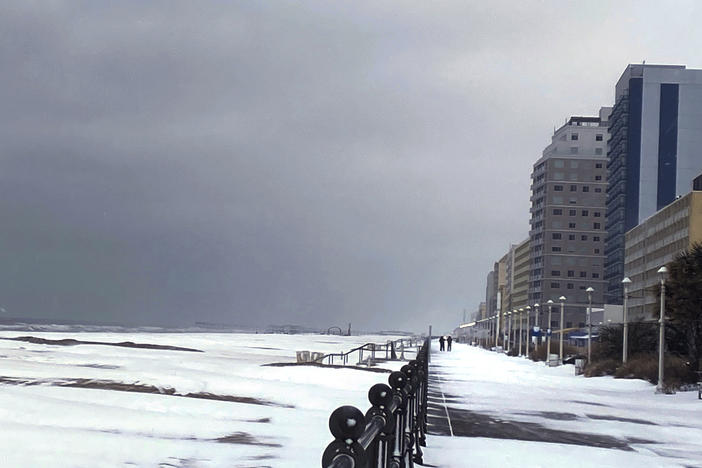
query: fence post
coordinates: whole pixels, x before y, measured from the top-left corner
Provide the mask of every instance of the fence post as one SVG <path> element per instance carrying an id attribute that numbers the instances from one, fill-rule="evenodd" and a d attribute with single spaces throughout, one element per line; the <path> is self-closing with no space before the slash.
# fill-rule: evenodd
<path id="1" fill-rule="evenodd" d="M 327 447 L 323 453 L 322 464 L 325 468 L 337 460 L 336 464 L 341 462 L 340 466 L 357 467 L 365 466 L 366 460 L 365 450 L 358 442 L 358 438 L 362 435 L 365 429 L 365 419 L 361 411 L 352 406 L 343 406 L 336 409 L 331 415 L 329 419 L 329 425 L 330 431 L 335 438 Z"/>

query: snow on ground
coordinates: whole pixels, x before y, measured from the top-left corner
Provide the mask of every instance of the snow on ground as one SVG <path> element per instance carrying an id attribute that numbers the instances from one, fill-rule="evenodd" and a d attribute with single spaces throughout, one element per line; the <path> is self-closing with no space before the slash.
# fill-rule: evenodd
<path id="1" fill-rule="evenodd" d="M 512 357 L 456 343 L 452 352 L 440 352 L 434 342 L 431 361 L 432 372 L 440 381 L 439 386 L 446 399 L 449 412 L 465 410 L 486 415 L 499 427 L 502 420 L 536 424 L 544 428 L 581 434 L 595 434 L 629 441 L 630 451 L 568 444 L 480 437 L 428 436 L 424 459 L 426 463 L 443 467 L 620 467 L 625 466 L 648 467 L 702 467 L 702 401 L 697 399 L 697 392 L 681 392 L 674 395 L 655 395 L 655 386 L 640 380 L 614 379 L 610 377 L 590 378 L 575 376 L 573 365 L 550 368 L 523 358 Z"/>
<path id="2" fill-rule="evenodd" d="M 295 351 L 342 352 L 367 342 L 383 343 L 393 337 L 377 336 L 274 335 L 234 333 L 64 333 L 4 331 L 0 337 L 7 338 L 31 335 L 53 340 L 66 339 L 107 342 L 133 342 L 193 348 L 204 352 L 119 347 L 87 344 L 63 346 L 0 339 L 0 467 L 114 467 L 118 466 L 173 467 L 251 467 L 255 466 L 308 467 L 319 466 L 323 450 L 332 438 L 327 427 L 329 414 L 337 407 L 349 403 L 364 411 L 368 408 L 367 391 L 374 383 L 387 382 L 388 374 L 357 370 L 302 366 L 268 367 L 261 364 L 295 361 Z M 116 388 L 146 391 L 155 387 L 176 395 L 144 393 L 79 387 L 97 383 L 105 388 L 105 382 L 122 384 Z M 188 394 L 240 397 L 239 402 L 177 396 Z M 381 367 L 397 370 L 404 362 L 388 362 Z"/>

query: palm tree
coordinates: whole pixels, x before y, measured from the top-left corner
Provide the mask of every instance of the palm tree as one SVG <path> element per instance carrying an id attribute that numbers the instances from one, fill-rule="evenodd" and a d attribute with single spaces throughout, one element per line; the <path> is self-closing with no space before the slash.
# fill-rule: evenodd
<path id="1" fill-rule="evenodd" d="M 668 266 L 670 276 L 666 282 L 666 313 L 671 319 L 671 325 L 680 332 L 687 355 L 690 360 L 694 370 L 699 370 L 702 348 L 702 244 L 694 244 L 690 249 L 679 254 L 675 258 Z"/>

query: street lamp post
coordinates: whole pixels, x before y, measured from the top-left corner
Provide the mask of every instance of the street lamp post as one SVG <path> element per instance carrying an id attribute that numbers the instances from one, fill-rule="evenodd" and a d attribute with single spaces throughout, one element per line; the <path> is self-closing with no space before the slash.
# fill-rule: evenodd
<path id="1" fill-rule="evenodd" d="M 511 351 L 512 341 L 509 335 L 512 330 L 512 312 L 513 311 L 509 310 L 505 313 L 507 314 L 507 318 L 505 318 L 505 337 L 506 341 L 505 346 L 505 352 L 509 353 Z"/>
<path id="2" fill-rule="evenodd" d="M 622 360 L 623 364 L 627 362 L 628 345 L 628 310 L 627 306 L 628 296 L 628 288 L 632 281 L 626 276 L 622 281 L 624 291 L 623 304 L 623 339 Z"/>
<path id="3" fill-rule="evenodd" d="M 513 309 L 512 312 L 511 325 L 510 330 L 512 346 L 514 346 L 516 351 L 517 349 L 517 337 L 516 333 L 517 333 L 515 325 L 514 327 L 514 322 L 518 316 L 518 309 Z"/>
<path id="4" fill-rule="evenodd" d="M 586 291 L 588 295 L 588 310 L 587 314 L 588 328 L 588 354 L 587 359 L 588 365 L 591 361 L 591 349 L 592 327 L 592 294 L 595 290 L 591 287 L 587 287 Z"/>
<path id="5" fill-rule="evenodd" d="M 525 307 L 526 313 L 526 334 L 525 338 L 526 342 L 526 350 L 525 357 L 527 357 L 527 359 L 529 355 L 530 341 L 531 338 L 530 333 L 530 313 L 531 309 L 530 305 Z"/>
<path id="6" fill-rule="evenodd" d="M 547 302 L 548 306 L 548 313 L 547 336 L 547 352 L 546 359 L 547 365 L 549 364 L 551 345 L 551 329 L 552 311 L 552 307 L 553 301 L 549 299 Z"/>
<path id="7" fill-rule="evenodd" d="M 664 319 L 665 305 L 665 283 L 668 273 L 668 269 L 663 265 L 657 272 L 660 278 L 661 290 L 660 315 L 659 320 L 659 357 L 658 382 L 656 392 L 659 393 L 664 393 L 664 358 L 665 336 L 665 323 Z"/>
<path id="8" fill-rule="evenodd" d="M 534 312 L 534 333 L 536 333 L 536 329 L 539 328 L 539 335 L 536 339 L 536 343 L 534 343 L 534 351 L 536 351 L 536 346 L 541 344 L 541 310 L 538 301 L 534 306 L 535 311 Z"/>
<path id="9" fill-rule="evenodd" d="M 566 296 L 560 296 L 559 299 L 561 308 L 560 311 L 560 320 L 559 325 L 560 329 L 559 346 L 559 357 L 561 364 L 563 361 L 563 351 L 564 317 L 564 304 L 566 300 Z"/>
<path id="10" fill-rule="evenodd" d="M 522 331 L 523 327 L 523 321 L 522 314 L 524 310 L 523 308 L 519 308 L 519 315 L 518 313 L 519 319 L 519 356 L 522 356 L 522 343 L 523 335 Z"/>

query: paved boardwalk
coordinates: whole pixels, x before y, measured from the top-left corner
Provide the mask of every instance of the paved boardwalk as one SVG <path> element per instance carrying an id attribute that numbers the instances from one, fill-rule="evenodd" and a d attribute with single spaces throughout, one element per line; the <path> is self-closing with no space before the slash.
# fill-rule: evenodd
<path id="1" fill-rule="evenodd" d="M 520 358 L 515 358 L 456 343 L 452 352 L 438 352 L 438 345 L 433 346 L 429 384 L 429 443 L 424 460 L 435 466 L 623 466 L 631 464 L 638 466 L 702 467 L 702 405 L 695 392 L 685 392 L 674 395 L 654 395 L 654 386 L 642 381 L 574 376 L 573 366 L 552 368 Z"/>

